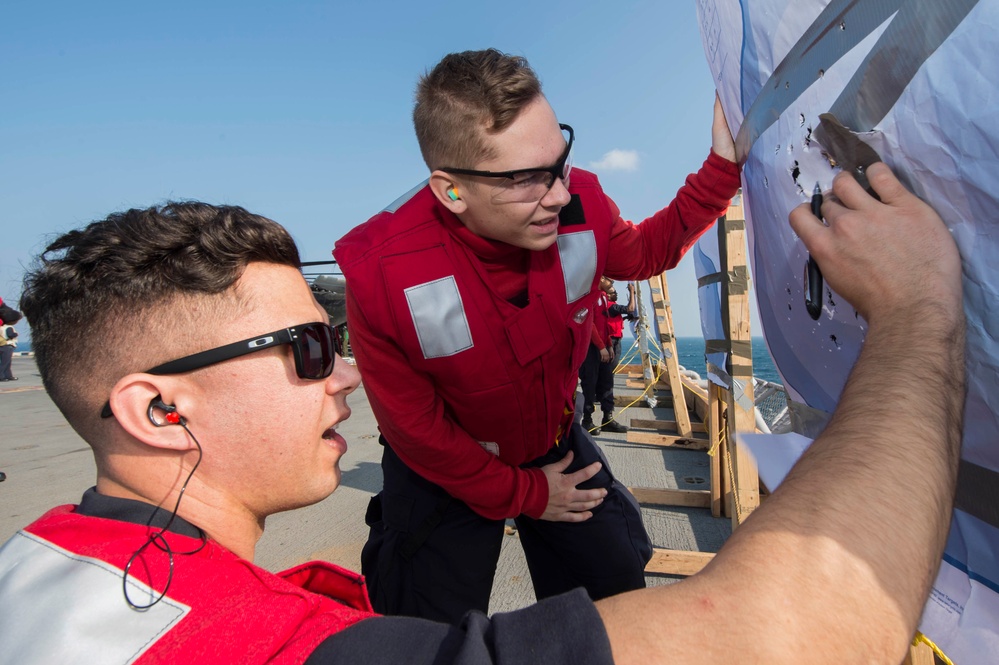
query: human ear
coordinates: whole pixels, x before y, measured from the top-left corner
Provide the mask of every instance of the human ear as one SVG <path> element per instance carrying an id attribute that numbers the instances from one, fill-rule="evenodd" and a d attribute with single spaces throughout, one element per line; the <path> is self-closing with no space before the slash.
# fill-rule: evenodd
<path id="1" fill-rule="evenodd" d="M 438 200 L 453 213 L 457 215 L 464 213 L 467 209 L 467 205 L 460 193 L 460 188 L 453 176 L 442 171 L 438 170 L 432 173 L 429 180 L 429 184 L 433 193 Z"/>
<path id="2" fill-rule="evenodd" d="M 196 447 L 186 428 L 174 423 L 162 407 L 152 406 L 157 404 L 168 405 L 175 410 L 171 412 L 184 418 L 177 418 L 178 423 L 185 422 L 189 415 L 182 405 L 191 402 L 183 388 L 183 383 L 175 378 L 138 373 L 128 375 L 119 380 L 112 389 L 109 401 L 115 420 L 133 439 L 154 448 L 182 451 Z"/>

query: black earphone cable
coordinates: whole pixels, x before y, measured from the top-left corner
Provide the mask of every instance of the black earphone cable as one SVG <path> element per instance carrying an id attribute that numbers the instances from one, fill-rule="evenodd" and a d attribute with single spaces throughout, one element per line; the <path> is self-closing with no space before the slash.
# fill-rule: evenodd
<path id="1" fill-rule="evenodd" d="M 174 555 L 191 555 L 201 551 L 207 545 L 207 537 L 204 531 L 199 527 L 195 526 L 199 532 L 201 541 L 200 545 L 193 550 L 181 552 L 175 552 L 164 535 L 169 529 L 177 516 L 177 512 L 187 486 L 201 462 L 203 454 L 201 444 L 187 426 L 186 422 L 176 423 L 182 426 L 197 446 L 198 456 L 196 463 L 188 474 L 180 490 L 174 507 L 166 524 L 158 531 L 149 535 L 148 540 L 133 553 L 124 568 L 122 586 L 125 599 L 129 606 L 138 611 L 144 611 L 159 603 L 166 595 L 171 585 L 174 573 Z M 142 554 L 150 545 L 154 545 L 160 550 L 167 554 L 169 562 L 169 571 L 167 580 L 162 592 L 150 604 L 142 605 L 133 602 L 129 595 L 128 588 L 128 580 L 131 567 Z M 147 520 L 146 526 L 149 527 L 160 509 L 158 505 Z"/>

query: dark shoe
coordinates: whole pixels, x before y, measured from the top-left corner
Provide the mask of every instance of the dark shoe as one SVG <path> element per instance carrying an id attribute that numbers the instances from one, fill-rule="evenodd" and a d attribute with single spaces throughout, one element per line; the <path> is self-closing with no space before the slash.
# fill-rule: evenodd
<path id="1" fill-rule="evenodd" d="M 600 433 L 600 427 L 595 427 L 591 418 L 587 417 L 583 419 L 581 424 L 582 428 L 591 434 L 595 435 Z"/>
<path id="2" fill-rule="evenodd" d="M 621 424 L 615 421 L 605 421 L 601 426 L 602 431 L 606 432 L 617 433 L 624 433 L 628 432 L 628 427 Z"/>

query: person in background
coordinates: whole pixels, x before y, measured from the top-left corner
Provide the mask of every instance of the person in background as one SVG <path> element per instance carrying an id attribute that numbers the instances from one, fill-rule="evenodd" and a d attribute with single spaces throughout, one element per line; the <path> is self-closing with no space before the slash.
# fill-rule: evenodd
<path id="1" fill-rule="evenodd" d="M 17 344 L 18 333 L 13 326 L 21 320 L 21 313 L 4 304 L 0 298 L 0 381 L 15 381 L 19 379 L 12 372 L 12 360 Z"/>
<path id="2" fill-rule="evenodd" d="M 382 436 L 384 487 L 368 510 L 369 537 L 361 565 L 378 611 L 455 622 L 471 609 L 486 611 L 507 518 L 516 520 L 537 598 L 546 598 L 582 585 L 594 599 L 645 586 L 644 568 L 653 553 L 634 497 L 614 477 L 600 449 L 574 418 L 578 373 L 589 346 L 601 274 L 617 279 L 643 279 L 670 268 L 725 210 L 740 184 L 734 143 L 716 98 L 709 157 L 667 206 L 638 225 L 624 220 L 593 174 L 571 166 L 574 129 L 558 120 L 527 60 L 491 49 L 449 54 L 419 81 L 414 116 L 416 132 L 430 180 L 336 242 L 333 253 L 348 282 L 347 311 L 354 354 Z"/>
<path id="3" fill-rule="evenodd" d="M 579 375 L 583 400 L 581 426 L 588 432 L 595 434 L 602 432 L 626 433 L 629 428 L 613 420 L 614 402 L 614 375 L 613 370 L 619 358 L 620 346 L 620 336 L 615 350 L 613 336 L 616 329 L 612 320 L 612 311 L 620 326 L 619 334 L 623 335 L 623 322 L 620 311 L 627 310 L 609 302 L 609 294 L 613 287 L 613 281 L 606 277 L 602 277 L 599 285 L 601 293 L 595 305 L 590 345 L 586 356 L 580 368 Z M 597 401 L 601 405 L 602 422 L 600 426 L 595 426 L 592 419 Z"/>
<path id="4" fill-rule="evenodd" d="M 623 360 L 621 343 L 623 336 L 625 320 L 634 320 L 637 315 L 637 311 L 633 295 L 633 285 L 628 283 L 629 297 L 626 305 L 618 304 L 618 294 L 612 281 L 606 294 L 610 305 L 608 309 L 608 322 L 611 329 L 611 337 L 615 363 L 615 369 Z"/>
<path id="5" fill-rule="evenodd" d="M 97 486 L 85 492 L 79 505 L 58 506 L 0 546 L 0 608 L 0 643 L 4 660 L 15 663 L 128 662 L 511 664 L 769 663 L 786 664 L 899 663 L 904 656 L 937 572 L 948 532 L 958 469 L 964 396 L 964 323 L 960 258 L 950 233 L 934 212 L 904 188 L 883 163 L 866 172 L 880 200 L 873 198 L 848 174 L 838 175 L 822 209 L 827 227 L 804 204 L 790 213 L 791 224 L 831 285 L 869 322 L 865 344 L 828 425 L 769 498 L 745 520 L 702 572 L 671 585 L 638 590 L 593 602 L 580 588 L 514 612 L 486 616 L 473 610 L 454 625 L 372 613 L 361 576 L 324 562 L 309 562 L 275 576 L 251 563 L 268 515 L 321 501 L 337 488 L 346 443 L 335 429 L 350 414 L 346 396 L 358 386 L 358 373 L 332 352 L 332 331 L 299 270 L 298 250 L 283 227 L 239 208 L 190 203 L 119 213 L 55 240 L 26 279 L 21 304 L 32 327 L 39 371 L 49 395 L 96 456 Z M 101 354 L 88 353 L 87 339 L 107 340 Z M 874 485 L 881 500 L 869 500 Z"/>

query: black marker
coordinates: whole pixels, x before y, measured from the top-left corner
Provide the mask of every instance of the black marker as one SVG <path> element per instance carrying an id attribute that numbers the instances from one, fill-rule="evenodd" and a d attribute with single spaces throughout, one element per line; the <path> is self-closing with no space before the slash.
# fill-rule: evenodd
<path id="1" fill-rule="evenodd" d="M 805 272 L 805 301 L 806 309 L 813 320 L 818 320 L 821 313 L 822 307 L 823 278 L 820 268 L 813 258 L 809 255 Z M 815 186 L 811 200 L 811 212 L 822 221 L 821 207 L 824 199 L 818 181 Z"/>

